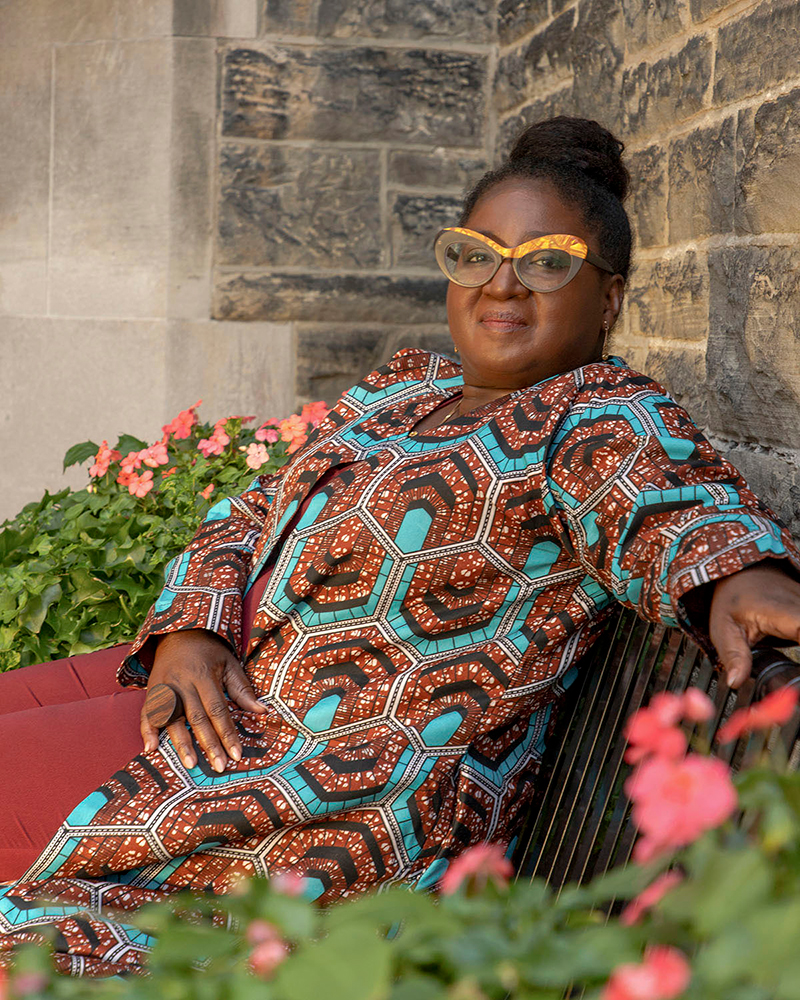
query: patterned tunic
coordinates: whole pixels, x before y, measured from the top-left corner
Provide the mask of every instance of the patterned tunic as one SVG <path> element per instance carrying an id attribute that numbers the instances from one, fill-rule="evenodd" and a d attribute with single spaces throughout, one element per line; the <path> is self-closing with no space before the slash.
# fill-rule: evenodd
<path id="1" fill-rule="evenodd" d="M 787 533 L 662 388 L 616 359 L 583 367 L 506 396 L 431 430 L 408 436 L 422 418 L 461 390 L 461 368 L 441 355 L 403 350 L 344 396 L 281 475 L 258 478 L 242 496 L 215 505 L 187 551 L 167 566 L 165 588 L 152 609 L 119 678 L 126 684 L 146 684 L 147 639 L 162 632 L 201 626 L 242 648 L 242 592 L 266 564 L 272 567 L 247 646 L 246 669 L 267 714 L 232 711 L 244 747 L 242 760 L 217 775 L 199 753 L 197 767 L 186 769 L 165 733 L 156 752 L 142 753 L 77 806 L 22 882 L 0 891 L 0 950 L 33 936 L 43 923 L 56 923 L 60 966 L 74 973 L 104 974 L 139 967 L 150 942 L 118 915 L 183 888 L 224 893 L 241 877 L 298 868 L 307 876 L 310 893 L 323 902 L 395 880 L 435 885 L 454 855 L 478 840 L 510 840 L 532 793 L 552 712 L 612 603 L 620 600 L 646 618 L 691 627 L 681 600 L 686 591 L 772 555 L 800 561 Z"/>

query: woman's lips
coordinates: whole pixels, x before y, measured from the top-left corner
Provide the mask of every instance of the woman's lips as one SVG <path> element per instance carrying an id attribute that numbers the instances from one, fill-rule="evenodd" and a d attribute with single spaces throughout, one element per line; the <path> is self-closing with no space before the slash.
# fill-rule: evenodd
<path id="1" fill-rule="evenodd" d="M 480 322 L 486 328 L 494 331 L 503 333 L 512 332 L 525 328 L 528 324 L 524 318 L 518 314 L 512 312 L 500 311 L 492 311 L 485 314 L 481 317 Z"/>

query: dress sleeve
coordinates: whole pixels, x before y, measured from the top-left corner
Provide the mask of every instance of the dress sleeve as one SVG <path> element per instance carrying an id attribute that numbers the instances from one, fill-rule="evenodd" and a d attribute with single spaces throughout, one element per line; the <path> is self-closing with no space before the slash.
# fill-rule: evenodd
<path id="1" fill-rule="evenodd" d="M 280 474 L 269 476 L 258 476 L 241 496 L 221 500 L 211 508 L 186 550 L 168 563 L 165 569 L 165 585 L 149 613 L 117 675 L 118 681 L 125 686 L 145 686 L 152 666 L 152 643 L 148 642 L 153 636 L 169 632 L 197 628 L 211 630 L 237 651 L 241 648 L 242 628 L 242 600 L 255 548 L 280 479 Z"/>
<path id="2" fill-rule="evenodd" d="M 690 591 L 768 558 L 787 559 L 796 571 L 800 568 L 800 556 L 790 534 L 771 510 L 755 496 L 737 470 L 717 453 L 686 413 L 662 388 L 638 375 L 639 384 L 629 397 L 610 391 L 599 397 L 574 402 L 552 436 L 545 466 L 546 501 L 562 525 L 564 540 L 585 570 L 619 600 L 647 620 L 680 625 L 707 648 L 711 645 L 700 623 L 689 619 L 686 599 Z"/>

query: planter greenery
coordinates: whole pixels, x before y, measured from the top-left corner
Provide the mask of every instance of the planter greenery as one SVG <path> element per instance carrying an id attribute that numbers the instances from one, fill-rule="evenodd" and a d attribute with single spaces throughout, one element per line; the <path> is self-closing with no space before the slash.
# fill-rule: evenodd
<path id="1" fill-rule="evenodd" d="M 308 405 L 300 415 L 255 426 L 254 418 L 237 416 L 217 421 L 213 426 L 197 421 L 197 403 L 163 428 L 163 439 L 150 446 L 130 435 L 122 435 L 114 449 L 88 441 L 68 449 L 64 467 L 92 459 L 89 486 L 77 491 L 65 489 L 26 506 L 18 516 L 0 526 L 0 671 L 101 648 L 131 639 L 163 584 L 163 568 L 172 556 L 184 549 L 214 499 L 242 491 L 257 472 L 270 473 L 281 467 L 327 410 L 322 403 Z"/>

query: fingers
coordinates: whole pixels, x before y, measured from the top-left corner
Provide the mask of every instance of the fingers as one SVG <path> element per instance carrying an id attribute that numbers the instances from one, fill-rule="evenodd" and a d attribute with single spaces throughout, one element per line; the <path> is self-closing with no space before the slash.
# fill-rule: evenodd
<path id="1" fill-rule="evenodd" d="M 229 758 L 241 761 L 242 747 L 225 693 L 226 687 L 232 701 L 247 711 L 262 714 L 267 710 L 256 700 L 256 695 L 240 663 L 228 647 L 215 636 L 202 630 L 188 630 L 169 634 L 159 641 L 148 687 L 153 690 L 159 685 L 168 685 L 183 702 L 184 716 L 169 724 L 166 729 L 185 766 L 196 767 L 198 745 L 218 774 L 225 770 Z M 157 732 L 150 721 L 143 717 L 142 734 L 148 747 L 157 745 Z"/>
<path id="2" fill-rule="evenodd" d="M 184 722 L 190 727 L 198 744 L 213 768 L 220 774 L 226 768 L 229 757 L 237 761 L 241 759 L 241 744 L 226 701 L 221 689 L 211 683 L 200 683 L 193 692 L 185 694 L 185 720 L 178 720 L 174 726 L 168 727 L 168 731 L 185 764 L 192 767 L 196 763 L 195 756 Z"/>
<path id="3" fill-rule="evenodd" d="M 800 641 L 800 583 L 771 564 L 753 566 L 723 579 L 716 583 L 709 614 L 709 634 L 718 654 L 730 687 L 739 687 L 749 675 L 752 665 L 751 646 L 764 637 L 771 636 L 796 642 Z"/>
<path id="4" fill-rule="evenodd" d="M 734 620 L 729 619 L 719 624 L 711 637 L 718 654 L 722 668 L 725 674 L 727 684 L 733 688 L 738 688 L 749 677 L 752 667 L 752 656 L 749 639 L 744 629 L 739 626 Z"/>
<path id="5" fill-rule="evenodd" d="M 267 710 L 257 699 L 256 694 L 242 666 L 238 661 L 231 658 L 226 666 L 224 677 L 225 686 L 230 698 L 245 710 L 259 714 L 264 714 Z"/>
<path id="6" fill-rule="evenodd" d="M 146 712 L 146 701 L 142 708 L 140 719 L 140 730 L 143 741 L 145 752 L 150 752 L 158 748 L 159 732 L 150 722 Z"/>

